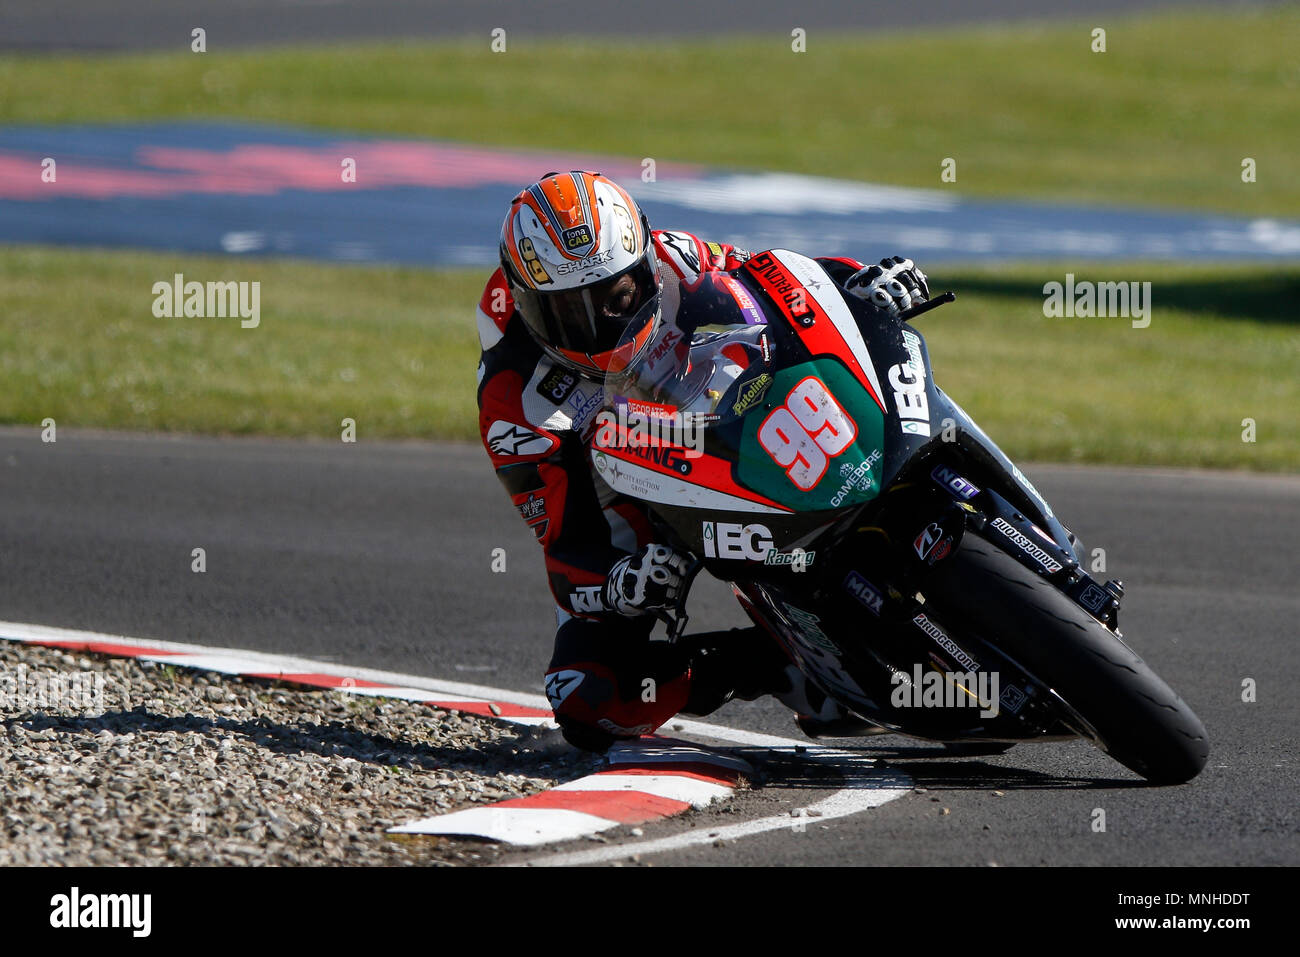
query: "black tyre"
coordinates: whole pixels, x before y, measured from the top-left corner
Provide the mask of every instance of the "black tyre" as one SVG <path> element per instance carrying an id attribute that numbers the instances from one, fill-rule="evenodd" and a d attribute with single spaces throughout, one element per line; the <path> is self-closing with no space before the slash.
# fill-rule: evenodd
<path id="1" fill-rule="evenodd" d="M 1155 784 L 1185 783 L 1201 771 L 1208 757 L 1208 736 L 1198 717 L 1130 648 L 1058 590 L 974 532 L 968 531 L 957 553 L 934 569 L 924 596 L 956 630 L 963 621 L 1054 690 L 1095 731 L 1099 746 L 1116 760 Z"/>

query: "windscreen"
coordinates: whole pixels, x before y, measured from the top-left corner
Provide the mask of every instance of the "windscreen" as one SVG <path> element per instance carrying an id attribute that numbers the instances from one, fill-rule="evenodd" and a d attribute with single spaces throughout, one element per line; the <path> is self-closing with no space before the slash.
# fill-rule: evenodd
<path id="1" fill-rule="evenodd" d="M 774 367 L 776 345 L 761 311 L 737 280 L 724 274 L 705 274 L 696 287 L 670 292 L 666 283 L 660 324 L 650 341 L 637 352 L 630 340 L 619 345 L 615 354 L 636 355 L 625 369 L 606 377 L 606 408 L 660 416 L 688 416 L 705 427 L 719 427 L 744 415 L 755 403 L 771 380 L 770 369 Z"/>

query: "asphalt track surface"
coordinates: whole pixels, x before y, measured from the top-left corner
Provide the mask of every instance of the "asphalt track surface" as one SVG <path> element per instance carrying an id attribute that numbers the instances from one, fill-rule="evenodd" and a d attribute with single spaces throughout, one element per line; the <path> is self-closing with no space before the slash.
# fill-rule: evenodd
<path id="1" fill-rule="evenodd" d="M 701 3 L 696 0 L 657 0 L 653 4 L 597 0 L 310 0 L 94 0 L 6 0 L 0 8 L 0 49 L 34 52 L 188 48 L 193 27 L 206 29 L 209 47 L 275 45 L 387 38 L 430 39 L 488 34 L 499 26 L 515 37 L 563 35 L 627 37 L 669 37 L 788 31 L 800 26 L 809 30 L 871 30 L 987 23 L 1023 19 L 1085 19 L 1189 4 L 1175 0 L 910 0 L 906 3 L 866 2 L 859 0 L 755 0 Z M 1218 8 L 1262 4 L 1219 2 Z"/>
<path id="2" fill-rule="evenodd" d="M 473 444 L 317 443 L 99 434 L 60 430 L 56 444 L 42 444 L 36 429 L 0 429 L 0 608 L 4 619 L 295 655 L 537 693 L 550 648 L 553 620 L 538 548 L 491 475 L 485 452 Z M 1300 864 L 1295 795 L 1300 786 L 1295 749 L 1297 718 L 1295 543 L 1300 536 L 1300 477 L 1034 465 L 1027 473 L 1089 547 L 1105 547 L 1108 573 L 1129 585 L 1120 623 L 1132 644 L 1202 717 L 1212 739 L 1209 765 L 1192 784 L 1154 789 L 1084 743 L 1021 746 L 997 758 L 937 759 L 934 748 L 893 736 L 856 743 L 927 790 L 852 817 L 661 855 L 662 864 L 734 864 L 1157 865 Z M 736 799 L 733 811 L 702 811 L 693 822 L 706 827 L 805 805 L 845 785 L 794 765 L 775 768 L 768 786 Z M 798 736 L 787 711 L 770 701 L 729 704 L 709 720 L 788 737 Z M 705 581 L 690 598 L 693 628 L 741 625 L 740 611 L 722 585 Z M 207 572 L 191 573 L 191 550 L 206 549 Z M 491 572 L 493 548 L 506 549 L 506 572 Z M 1257 702 L 1240 700 L 1244 678 L 1257 681 Z M 647 838 L 690 825 L 667 821 L 647 830 Z M 1107 832 L 1091 830 L 1095 808 L 1106 810 Z"/>

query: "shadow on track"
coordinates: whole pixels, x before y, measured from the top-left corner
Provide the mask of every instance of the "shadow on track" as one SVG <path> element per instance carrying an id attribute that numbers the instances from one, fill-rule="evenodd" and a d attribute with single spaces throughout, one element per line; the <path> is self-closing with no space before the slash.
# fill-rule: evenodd
<path id="1" fill-rule="evenodd" d="M 894 785 L 881 775 L 906 774 L 916 787 L 934 790 L 1079 790 L 1148 787 L 1148 782 L 1130 778 L 1086 777 L 1068 777 L 1021 768 L 1001 766 L 983 759 L 950 755 L 937 748 L 899 746 L 895 747 L 845 748 L 834 763 L 816 761 L 805 753 L 772 752 L 760 749 L 731 752 L 748 760 L 759 771 L 753 782 L 755 787 L 779 787 L 785 789 L 868 789 Z"/>

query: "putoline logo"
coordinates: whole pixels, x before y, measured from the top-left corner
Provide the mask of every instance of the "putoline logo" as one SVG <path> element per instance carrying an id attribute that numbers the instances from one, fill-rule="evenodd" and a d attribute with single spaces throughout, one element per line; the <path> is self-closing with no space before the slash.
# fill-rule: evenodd
<path id="1" fill-rule="evenodd" d="M 733 413 L 740 416 L 756 405 L 762 400 L 772 382 L 772 377 L 764 373 L 747 383 L 741 388 L 733 405 Z"/>

